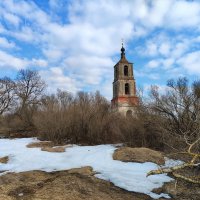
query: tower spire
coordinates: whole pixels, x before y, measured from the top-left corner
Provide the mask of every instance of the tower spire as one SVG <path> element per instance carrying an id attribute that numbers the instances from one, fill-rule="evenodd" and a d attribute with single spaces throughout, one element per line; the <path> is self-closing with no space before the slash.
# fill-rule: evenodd
<path id="1" fill-rule="evenodd" d="M 122 42 L 121 55 L 121 59 L 124 58 L 125 58 L 125 48 L 123 46 L 123 40 L 122 38 Z"/>

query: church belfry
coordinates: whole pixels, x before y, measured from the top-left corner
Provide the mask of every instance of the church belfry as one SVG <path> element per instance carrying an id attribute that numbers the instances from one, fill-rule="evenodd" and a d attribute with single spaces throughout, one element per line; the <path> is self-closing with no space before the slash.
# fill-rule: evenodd
<path id="1" fill-rule="evenodd" d="M 124 49 L 123 44 L 122 42 L 121 54 L 121 58 L 118 63 L 114 66 L 114 72 L 113 91 L 113 98 L 111 102 L 112 104 L 112 109 L 113 111 L 117 111 L 125 115 L 132 115 L 134 112 L 135 107 L 138 105 L 138 98 L 136 95 L 136 85 L 133 72 L 133 63 L 128 62 L 125 55 L 125 47 Z"/>

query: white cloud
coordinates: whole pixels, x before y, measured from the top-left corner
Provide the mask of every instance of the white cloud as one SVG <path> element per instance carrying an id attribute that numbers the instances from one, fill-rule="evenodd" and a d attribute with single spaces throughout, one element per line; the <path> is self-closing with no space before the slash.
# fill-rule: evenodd
<path id="1" fill-rule="evenodd" d="M 38 67 L 47 67 L 48 63 L 46 60 L 42 59 L 37 59 L 33 58 L 30 62 L 30 66 L 31 65 Z"/>
<path id="2" fill-rule="evenodd" d="M 171 56 L 173 56 L 175 58 L 179 58 L 181 56 L 190 49 L 190 45 L 194 42 L 187 40 L 189 39 L 184 39 L 181 41 L 177 41 L 179 42 L 175 43 L 173 48 L 172 49 L 171 54 L 170 52 Z"/>
<path id="3" fill-rule="evenodd" d="M 150 69 L 154 69 L 158 68 L 160 69 L 164 69 L 164 70 L 172 68 L 175 63 L 175 59 L 174 59 L 170 57 L 169 58 L 165 58 L 163 59 L 159 58 L 155 58 L 155 59 L 149 61 L 146 65 L 146 67 Z"/>
<path id="4" fill-rule="evenodd" d="M 9 41 L 5 38 L 4 37 L 0 37 L 0 47 L 6 48 L 11 49 L 9 48 L 14 48 L 15 47 L 15 43 Z"/>
<path id="5" fill-rule="evenodd" d="M 151 1 L 148 12 L 145 17 L 145 18 L 142 23 L 143 23 L 149 28 L 154 27 L 158 27 L 162 26 L 165 22 L 165 19 L 166 15 L 170 12 L 170 8 L 171 8 L 173 1 L 171 0 L 167 0 L 169 1 Z M 148 1 L 144 2 L 147 3 L 147 2 Z"/>
<path id="6" fill-rule="evenodd" d="M 20 58 L 10 54 L 7 54 L 0 65 L 6 67 L 2 63 L 7 64 L 10 57 L 15 60 L 14 64 L 10 64 L 14 69 L 18 68 L 16 63 L 21 61 L 23 67 L 30 65 L 45 67 L 52 67 L 43 71 L 43 75 L 52 77 L 56 75 L 60 78 L 47 80 L 51 83 L 51 87 L 59 86 L 68 88 L 68 85 L 75 84 L 73 91 L 86 87 L 97 88 L 106 88 L 108 84 L 112 81 L 114 63 L 111 58 L 119 53 L 121 39 L 124 38 L 126 44 L 141 38 L 146 39 L 145 36 L 150 36 L 144 44 L 144 48 L 140 48 L 140 56 L 146 56 L 148 59 L 145 70 L 158 70 L 161 68 L 169 71 L 176 64 L 176 60 L 181 57 L 194 47 L 198 49 L 198 39 L 191 38 L 179 37 L 173 31 L 185 30 L 185 28 L 194 28 L 191 30 L 196 30 L 199 25 L 200 28 L 200 2 L 191 1 L 175 0 L 162 1 L 146 0 L 123 1 L 119 0 L 79 1 L 67 1 L 65 8 L 66 19 L 61 20 L 59 13 L 63 8 L 63 1 L 55 0 L 49 0 L 48 5 L 50 9 L 46 12 L 39 7 L 34 1 L 20 1 L 8 0 L 0 2 L 0 6 L 4 9 L 7 14 L 7 21 L 16 26 L 14 30 L 7 29 L 0 23 L 0 32 L 16 39 L 24 44 L 33 45 L 40 52 L 36 55 L 37 59 L 31 58 L 30 59 Z M 155 72 L 148 75 L 152 79 L 158 79 L 159 75 Z M 199 61 L 196 59 L 188 58 L 188 62 L 194 66 L 194 62 Z M 0 41 L 0 45 L 9 46 L 9 41 Z M 151 35 L 156 28 L 162 28 L 162 33 L 157 32 Z M 169 30 L 176 36 L 163 34 Z M 60 70 L 60 74 L 56 74 L 57 69 L 52 66 L 59 66 Z M 149 62 L 148 57 L 152 58 Z M 196 67 L 193 68 L 197 71 Z M 41 55 L 38 56 L 41 51 Z"/>
<path id="7" fill-rule="evenodd" d="M 31 27 L 30 27 L 25 26 L 20 29 L 22 30 L 16 31 L 9 31 L 7 32 L 8 34 L 9 35 L 16 38 L 16 39 L 26 42 L 30 42 L 30 43 L 37 39 L 38 36 L 36 32 L 35 34 Z"/>
<path id="8" fill-rule="evenodd" d="M 9 54 L 5 52 L 0 50 L 0 68 L 5 69 L 10 68 L 17 69 L 17 70 L 25 68 L 28 64 L 28 61 L 26 59 L 22 59 Z"/>
<path id="9" fill-rule="evenodd" d="M 200 59 L 200 51 L 195 51 L 197 52 L 192 52 L 179 59 L 177 62 L 180 66 L 184 67 L 190 74 L 200 74 L 200 65 L 199 67 Z"/>
<path id="10" fill-rule="evenodd" d="M 147 67 L 151 68 L 155 68 L 159 67 L 159 66 L 161 63 L 159 59 L 157 60 L 152 60 L 147 63 Z"/>
<path id="11" fill-rule="evenodd" d="M 171 27 L 175 29 L 179 28 L 188 27 L 198 27 L 200 24 L 200 5 L 199 1 L 190 1 L 181 0 L 177 1 L 174 1 L 173 5 L 171 8 L 166 20 L 168 28 L 169 27 Z"/>
<path id="12" fill-rule="evenodd" d="M 151 60 L 147 62 L 143 70 L 149 78 L 149 73 L 156 73 L 154 72 L 164 73 L 163 76 L 168 74 L 168 78 L 173 76 L 175 77 L 185 75 L 187 74 L 185 68 L 190 74 L 194 74 L 194 72 L 198 72 L 198 53 L 191 53 L 191 50 L 198 50 L 200 41 L 199 42 L 199 37 L 193 37 L 186 35 L 176 35 L 173 37 L 162 32 L 153 37 L 146 41 L 144 47 L 138 47 L 138 51 L 139 55 L 151 58 Z"/>
<path id="13" fill-rule="evenodd" d="M 100 93 L 104 95 L 108 100 L 111 100 L 113 96 L 112 97 L 113 93 L 112 95 L 113 90 L 112 86 L 112 82 L 113 81 L 109 80 L 104 82 L 103 83 L 101 86 L 101 88 L 97 87 L 95 89 L 99 91 L 100 91 Z"/>
<path id="14" fill-rule="evenodd" d="M 40 71 L 40 73 L 42 77 L 46 82 L 48 84 L 48 88 L 49 92 L 55 92 L 57 88 L 61 89 L 62 90 L 68 91 L 74 94 L 79 91 L 79 82 L 72 78 L 64 74 L 63 70 L 59 67 L 53 67 L 48 70 L 44 71 Z"/>
<path id="15" fill-rule="evenodd" d="M 171 57 L 164 59 L 162 61 L 163 68 L 166 69 L 172 68 L 175 63 L 175 59 Z"/>
<path id="16" fill-rule="evenodd" d="M 103 78 L 107 78 L 112 72 L 114 64 L 112 60 L 109 58 L 105 57 L 101 57 L 84 55 L 79 55 L 77 56 L 71 57 L 65 60 L 65 69 L 66 69 L 71 72 L 72 75 L 76 77 L 84 84 L 90 84 L 95 85 L 100 84 Z"/>
<path id="17" fill-rule="evenodd" d="M 154 56 L 158 54 L 158 49 L 157 45 L 153 42 L 148 42 L 144 51 L 142 49 L 141 54 L 150 56 Z"/>
<path id="18" fill-rule="evenodd" d="M 61 57 L 62 58 L 64 54 L 64 52 L 58 48 L 56 49 L 50 48 L 48 49 L 44 49 L 42 50 L 44 54 L 50 62 L 52 62 L 59 61 Z"/>
<path id="19" fill-rule="evenodd" d="M 158 56 L 162 56 L 166 57 L 170 55 L 173 50 L 174 50 L 173 47 L 175 45 L 176 41 L 175 39 L 171 39 L 171 36 L 166 35 L 166 34 L 162 32 L 158 34 L 157 34 L 150 38 L 146 41 L 144 46 L 140 47 L 138 47 L 138 53 L 142 56 L 153 57 Z"/>
<path id="20" fill-rule="evenodd" d="M 19 17 L 15 15 L 10 13 L 4 12 L 3 15 L 4 19 L 11 24 L 15 26 L 18 26 L 20 22 L 21 21 Z"/>
<path id="21" fill-rule="evenodd" d="M 168 56 L 170 52 L 170 48 L 171 48 L 169 43 L 165 42 L 161 44 L 159 48 L 159 51 L 161 55 Z"/>
<path id="22" fill-rule="evenodd" d="M 0 50 L 0 68 L 4 69 L 8 69 L 9 68 L 17 70 L 24 69 L 28 67 L 34 66 L 35 67 L 46 67 L 48 63 L 47 62 L 46 60 L 40 59 L 36 59 L 34 58 L 30 60 L 26 59 L 28 58 L 23 58 L 17 57 L 4 51 Z"/>

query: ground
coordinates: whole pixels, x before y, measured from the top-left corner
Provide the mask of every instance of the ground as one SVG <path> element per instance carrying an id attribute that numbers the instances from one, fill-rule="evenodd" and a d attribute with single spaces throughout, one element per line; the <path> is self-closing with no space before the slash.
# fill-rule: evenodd
<path id="1" fill-rule="evenodd" d="M 35 171 L 19 173 L 11 173 L 0 177 L 0 200 L 50 200 L 48 199 L 57 200 L 80 200 L 84 199 L 91 200 L 134 200 L 149 200 L 153 199 L 146 195 L 126 191 L 115 186 L 111 183 L 97 178 L 92 175 L 92 171 L 85 167 L 82 171 L 76 170 L 72 170 L 48 173 L 40 171 Z"/>
<path id="2" fill-rule="evenodd" d="M 164 192 L 170 194 L 173 198 L 171 199 L 180 200 L 200 200 L 200 185 L 188 183 L 188 182 L 178 179 L 176 183 L 175 181 L 173 182 L 163 184 L 165 185 L 161 188 L 160 188 L 158 192 Z"/>
<path id="3" fill-rule="evenodd" d="M 95 173 L 91 167 L 81 167 L 83 168 L 52 172 L 46 172 L 37 170 L 17 173 L 10 173 L 0 176 L 0 200 L 45 200 L 49 199 L 56 200 L 79 200 L 83 199 L 94 200 L 141 200 L 149 200 L 154 199 L 149 196 L 144 194 L 133 192 L 128 192 L 128 191 L 115 186 L 109 181 L 102 180 L 94 176 L 96 172 Z M 165 193 L 170 195 L 171 199 L 182 200 L 199 200 L 200 192 L 200 186 L 196 184 L 190 184 L 181 180 L 173 181 L 164 184 L 161 188 L 155 189 L 152 191 L 158 194 Z M 114 158 L 127 162 L 137 162 L 142 162 L 141 156 L 136 159 L 134 152 L 134 149 L 126 148 L 120 148 L 114 152 Z M 56 155 L 63 154 L 63 148 L 53 148 L 51 143 L 45 142 L 43 143 L 33 143 L 28 147 L 34 150 L 40 148 L 48 152 L 56 152 Z M 147 149 L 140 148 L 142 149 L 136 149 L 136 152 L 144 150 L 144 162 L 151 161 L 151 155 L 155 162 L 163 162 L 163 154 Z M 0 161 L 5 164 L 10 161 L 5 155 Z M 0 147 L 1 151 L 6 149 Z M 83 151 L 85 147 L 81 147 Z M 199 175 L 199 171 L 195 174 Z M 163 200 L 164 198 L 159 199 Z"/>
<path id="4" fill-rule="evenodd" d="M 163 155 L 160 152 L 146 148 L 137 148 L 123 147 L 116 150 L 113 155 L 113 159 L 115 160 L 119 160 L 125 162 L 137 162 L 142 163 L 147 162 L 151 162 L 155 163 L 159 165 L 163 165 L 165 164 L 165 160 Z"/>

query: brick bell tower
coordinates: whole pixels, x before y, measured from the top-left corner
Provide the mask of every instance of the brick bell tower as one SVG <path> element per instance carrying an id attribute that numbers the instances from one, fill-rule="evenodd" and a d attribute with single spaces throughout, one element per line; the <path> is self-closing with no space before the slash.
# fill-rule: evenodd
<path id="1" fill-rule="evenodd" d="M 139 101 L 137 96 L 136 95 L 136 86 L 133 71 L 133 63 L 131 63 L 126 59 L 125 54 L 125 47 L 124 49 L 123 44 L 122 42 L 121 54 L 121 58 L 118 63 L 114 66 L 114 71 L 113 92 L 113 99 L 111 100 L 112 108 L 113 111 L 119 112 L 126 116 L 129 115 L 133 115 L 134 113 L 135 108 L 138 104 Z"/>

